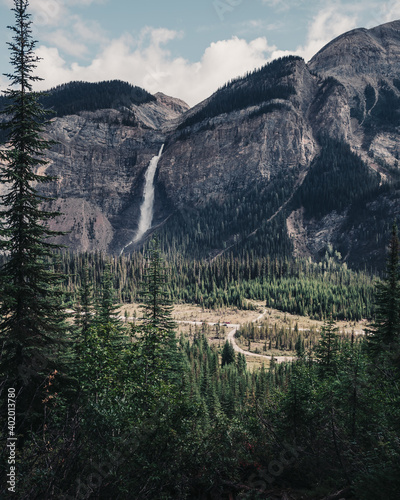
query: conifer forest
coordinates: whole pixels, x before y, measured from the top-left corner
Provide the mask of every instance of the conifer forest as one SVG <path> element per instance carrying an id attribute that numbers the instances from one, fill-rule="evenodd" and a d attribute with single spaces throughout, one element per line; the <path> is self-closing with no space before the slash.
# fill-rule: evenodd
<path id="1" fill-rule="evenodd" d="M 12 34 L 10 87 L 1 98 L 3 134 L 8 146 L 1 149 L 1 182 L 7 186 L 0 205 L 0 499 L 37 500 L 87 499 L 100 500 L 340 500 L 396 500 L 400 490 L 400 244 L 396 220 L 385 235 L 386 269 L 347 267 L 339 251 L 329 246 L 319 261 L 290 255 L 290 242 L 267 224 L 254 241 L 206 260 L 200 249 L 214 248 L 224 233 L 212 233 L 212 221 L 225 216 L 217 207 L 187 215 L 191 232 L 183 236 L 179 214 L 138 250 L 117 256 L 99 252 L 78 253 L 53 243 L 60 232 L 50 229 L 50 222 L 61 214 L 47 209 L 38 187 L 55 179 L 39 173 L 53 144 L 43 137 L 49 114 L 43 106 L 55 107 L 60 117 L 69 112 L 65 91 L 72 92 L 80 110 L 90 110 L 94 102 L 111 102 L 115 92 L 121 102 L 152 102 L 152 95 L 120 81 L 113 88 L 79 82 L 68 89 L 61 86 L 47 97 L 35 91 L 37 60 L 28 0 L 14 0 Z M 365 200 L 380 184 L 347 145 L 322 137 L 323 152 L 293 201 L 314 216 L 323 218 L 337 189 L 330 183 L 324 155 L 333 155 L 345 184 L 338 205 L 354 197 Z M 279 325 L 263 317 L 236 325 L 191 324 L 189 335 L 174 318 L 174 306 L 191 304 L 201 311 L 248 311 L 256 318 L 260 307 L 311 319 L 318 326 L 306 329 L 294 323 Z M 259 203 L 259 220 L 274 212 L 279 198 L 295 181 L 282 177 L 277 195 L 250 192 L 237 215 L 238 234 L 253 222 L 254 203 Z M 263 101 L 264 95 L 242 93 L 230 99 L 231 83 L 222 88 L 223 101 L 210 100 L 207 107 L 190 116 L 182 127 L 199 123 L 206 116 L 212 116 Z M 272 98 L 286 99 L 295 92 L 290 86 L 274 88 L 266 78 L 263 90 Z M 351 324 L 365 320 L 364 332 L 343 333 L 338 326 L 341 320 Z M 265 355 L 265 362 L 253 368 L 248 351 Z M 121 307 L 136 304 L 140 312 L 133 317 L 122 314 Z M 256 83 L 265 76 L 262 69 L 247 76 Z M 226 202 L 225 211 L 234 211 L 234 196 Z M 268 68 L 269 73 L 282 71 L 279 61 Z M 93 102 L 84 98 L 90 84 Z M 285 363 L 278 360 L 284 353 L 291 357 Z M 234 329 L 234 344 L 227 336 Z"/>

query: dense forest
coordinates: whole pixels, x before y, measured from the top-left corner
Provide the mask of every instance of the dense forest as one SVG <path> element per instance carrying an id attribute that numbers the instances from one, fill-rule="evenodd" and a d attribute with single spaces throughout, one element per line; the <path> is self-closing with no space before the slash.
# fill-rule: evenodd
<path id="1" fill-rule="evenodd" d="M 138 105 L 153 101 L 156 99 L 153 95 L 141 88 L 119 80 L 113 80 L 93 83 L 78 81 L 68 83 L 52 88 L 39 97 L 39 101 L 45 109 L 49 111 L 51 116 L 61 117 L 66 115 L 77 114 L 82 111 L 95 111 L 101 109 L 118 109 L 122 107 L 129 108 L 132 104 Z M 0 100 L 0 110 L 3 111 L 7 104 L 7 98 L 1 95 Z"/>
<path id="2" fill-rule="evenodd" d="M 177 303 L 194 303 L 206 308 L 216 309 L 231 306 L 242 308 L 252 308 L 252 300 L 265 301 L 266 305 L 290 313 L 310 316 L 311 318 L 323 320 L 329 311 L 335 319 L 358 320 L 364 318 L 371 319 L 373 315 L 374 280 L 369 273 L 351 270 L 341 263 L 341 256 L 331 248 L 328 248 L 325 256 L 318 264 L 304 259 L 281 259 L 268 257 L 256 258 L 249 253 L 242 259 L 228 253 L 211 261 L 186 259 L 177 253 L 173 253 L 169 247 L 164 247 L 164 253 L 168 263 L 168 284 L 166 290 L 170 299 Z M 67 307 L 72 305 L 76 298 L 82 282 L 84 272 L 88 272 L 95 291 L 99 287 L 103 270 L 108 264 L 115 279 L 113 284 L 117 299 L 121 303 L 141 302 L 139 287 L 144 273 L 146 260 L 141 252 L 136 252 L 128 256 L 112 257 L 97 253 L 80 255 L 65 253 L 60 254 L 56 269 L 64 274 L 63 288 L 65 296 L 64 301 Z"/>
<path id="3" fill-rule="evenodd" d="M 45 154 L 51 145 L 42 136 L 45 113 L 38 93 L 33 92 L 35 57 L 27 0 L 14 0 L 15 24 L 9 46 L 14 73 L 11 78 L 15 88 L 6 92 L 9 104 L 5 109 L 10 147 L 1 152 L 1 180 L 7 188 L 1 197 L 0 228 L 0 443 L 0 498 L 24 500 L 83 499 L 104 500 L 340 500 L 396 500 L 400 486 L 400 245 L 396 223 L 388 237 L 386 272 L 375 282 L 365 273 L 351 271 L 341 264 L 341 255 L 330 246 L 320 263 L 287 258 L 284 243 L 252 253 L 245 247 L 202 260 L 182 255 L 165 234 L 151 240 L 142 253 L 112 258 L 99 254 L 71 255 L 51 241 L 60 234 L 46 224 L 60 214 L 44 210 L 37 184 L 53 181 L 50 176 L 33 173 L 46 164 Z M 302 332 L 295 326 L 284 329 L 263 321 L 242 325 L 236 335 L 249 343 L 262 339 L 279 350 L 295 349 L 296 355 L 291 363 L 270 362 L 259 369 L 249 370 L 244 353 L 237 354 L 228 339 L 222 347 L 209 342 L 206 325 L 193 325 L 192 336 L 179 335 L 172 314 L 173 300 L 193 301 L 208 307 L 248 307 L 252 297 L 285 310 L 294 310 L 325 320 L 319 331 Z M 354 319 L 367 316 L 372 317 L 365 336 L 339 335 L 335 318 Z M 119 313 L 120 302 L 139 301 L 141 313 L 134 322 L 123 321 Z M 208 236 L 209 227 L 195 226 L 197 242 L 212 249 L 217 233 Z M 284 196 L 284 182 L 276 197 L 266 196 L 263 219 L 273 215 L 279 196 Z M 256 234 L 268 227 L 260 222 L 250 227 Z M 246 218 L 250 198 L 244 200 L 242 217 Z M 179 241 L 195 252 L 188 239 Z"/>
<path id="4" fill-rule="evenodd" d="M 357 155 L 352 152 L 349 145 L 326 137 L 320 137 L 321 151 L 312 164 L 309 172 L 300 189 L 296 192 L 295 199 L 297 203 L 296 206 L 303 206 L 306 210 L 308 216 L 320 218 L 334 210 L 340 213 L 353 204 L 357 204 L 362 199 L 379 189 L 380 179 L 379 174 L 372 172 Z"/>

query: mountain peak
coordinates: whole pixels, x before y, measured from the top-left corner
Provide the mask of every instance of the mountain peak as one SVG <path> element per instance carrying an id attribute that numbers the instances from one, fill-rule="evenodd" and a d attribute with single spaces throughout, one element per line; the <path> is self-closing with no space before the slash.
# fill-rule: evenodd
<path id="1" fill-rule="evenodd" d="M 190 109 L 190 107 L 187 103 L 180 99 L 169 96 L 161 92 L 157 92 L 154 96 L 157 100 L 159 102 L 177 112 L 182 113 Z"/>
<path id="2" fill-rule="evenodd" d="M 314 71 L 336 77 L 371 73 L 383 75 L 396 73 L 400 75 L 400 68 L 398 64 L 400 53 L 400 19 L 370 29 L 360 28 L 349 31 L 337 37 L 322 48 L 309 62 L 309 68 Z"/>

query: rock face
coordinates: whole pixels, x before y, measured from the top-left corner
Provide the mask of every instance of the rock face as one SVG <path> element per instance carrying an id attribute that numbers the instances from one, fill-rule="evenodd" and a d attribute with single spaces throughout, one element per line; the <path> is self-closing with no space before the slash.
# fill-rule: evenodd
<path id="1" fill-rule="evenodd" d="M 189 107 L 182 101 L 158 94 L 155 101 L 131 107 L 130 111 L 134 113 L 136 122 L 135 126 L 121 124 L 123 111 L 111 109 L 88 112 L 53 119 L 48 130 L 48 137 L 58 142 L 48 154 L 49 160 L 46 170 L 47 174 L 57 176 L 58 181 L 41 188 L 45 194 L 58 199 L 50 205 L 64 214 L 52 222 L 52 228 L 70 232 L 58 241 L 77 251 L 92 251 L 97 250 L 117 252 L 121 244 L 133 236 L 138 222 L 145 172 L 150 160 L 158 151 L 165 138 L 165 127 L 170 126 Z"/>
<path id="2" fill-rule="evenodd" d="M 400 122 L 400 63 L 400 20 L 369 29 L 357 29 L 344 34 L 332 41 L 314 56 L 309 63 L 310 70 L 324 77 L 333 77 L 342 83 L 347 93 L 347 102 L 350 107 L 351 125 L 351 133 L 347 140 L 371 167 L 379 170 L 379 159 L 391 166 L 395 165 L 399 155 L 398 126 Z M 383 141 L 379 131 L 385 131 Z M 391 138 L 385 139 L 388 134 Z"/>
<path id="3" fill-rule="evenodd" d="M 202 109 L 209 111 L 212 100 L 224 103 L 224 88 L 185 115 L 187 126 L 175 132 L 167 140 L 167 149 L 160 162 L 159 179 L 176 207 L 197 207 L 216 200 L 222 204 L 229 192 L 246 192 L 255 182 L 261 188 L 273 183 L 277 176 L 292 169 L 297 177 L 295 188 L 299 189 L 320 149 L 320 136 L 324 135 L 349 144 L 352 151 L 362 158 L 372 173 L 378 171 L 382 184 L 395 182 L 399 179 L 400 133 L 400 20 L 370 30 L 360 29 L 344 34 L 327 45 L 307 65 L 300 59 L 291 59 L 282 62 L 282 71 L 272 79 L 275 86 L 293 86 L 295 92 L 284 99 L 272 99 L 225 113 L 201 115 Z M 329 214 L 321 218 L 307 217 L 304 210 L 296 205 L 288 204 L 286 214 L 288 233 L 293 243 L 295 255 L 314 257 L 322 253 L 328 244 L 341 248 L 344 257 L 355 263 L 371 261 L 366 255 L 377 255 L 377 249 L 370 242 L 374 235 L 369 226 L 368 216 L 387 225 L 400 215 L 400 205 L 396 188 L 392 188 L 390 204 L 384 194 L 379 194 L 379 201 L 372 202 L 365 207 L 364 218 L 346 210 Z M 235 82 L 229 88 L 231 99 L 236 99 L 239 90 L 255 91 L 251 75 Z M 261 113 L 266 103 L 280 103 L 284 106 Z M 378 213 L 383 204 L 388 208 L 385 216 Z M 203 118 L 194 124 L 192 118 L 196 115 Z"/>
<path id="4" fill-rule="evenodd" d="M 273 112 L 256 115 L 262 104 L 220 115 L 195 125 L 184 131 L 187 135 L 177 132 L 169 138 L 165 152 L 159 163 L 159 181 L 178 207 L 203 205 L 214 199 L 223 201 L 225 194 L 233 191 L 246 190 L 253 182 L 269 183 L 283 170 L 299 166 L 305 167 L 310 164 L 316 152 L 316 146 L 311 125 L 302 111 L 310 106 L 310 88 L 314 88 L 314 83 L 303 61 L 294 61 L 289 83 L 297 88 L 302 86 L 304 79 L 308 79 L 304 94 L 285 102 L 284 107 Z"/>
<path id="5" fill-rule="evenodd" d="M 315 160 L 321 153 L 321 135 L 345 143 L 365 162 L 371 173 L 378 172 L 383 186 L 399 179 L 400 133 L 400 20 L 368 30 L 357 29 L 338 37 L 317 53 L 308 65 L 298 57 L 285 58 L 229 84 L 192 109 L 182 101 L 160 93 L 143 103 L 90 111 L 54 118 L 46 133 L 59 143 L 50 151 L 46 173 L 59 177 L 57 182 L 47 185 L 44 193 L 57 199 L 50 204 L 65 214 L 52 224 L 54 228 L 71 231 L 60 241 L 78 251 L 100 250 L 117 253 L 132 239 L 137 228 L 143 191 L 144 175 L 150 160 L 165 142 L 156 177 L 156 193 L 154 225 L 160 227 L 177 212 L 204 210 L 211 204 L 223 205 L 233 193 L 238 200 L 256 186 L 259 191 L 278 189 L 278 179 L 290 178 L 292 192 L 286 193 L 267 220 L 283 214 L 286 224 L 285 230 L 292 241 L 295 255 L 316 257 L 328 244 L 341 248 L 344 257 L 354 263 L 360 250 L 373 257 L 380 242 L 374 233 L 365 219 L 372 216 L 376 228 L 400 215 L 399 195 L 396 186 L 376 193 L 363 205 L 364 215 L 353 204 L 319 217 L 308 216 L 297 193 L 307 181 Z M 239 240 L 233 226 L 223 246 Z M 249 230 L 248 239 L 259 230 L 254 227 Z"/>

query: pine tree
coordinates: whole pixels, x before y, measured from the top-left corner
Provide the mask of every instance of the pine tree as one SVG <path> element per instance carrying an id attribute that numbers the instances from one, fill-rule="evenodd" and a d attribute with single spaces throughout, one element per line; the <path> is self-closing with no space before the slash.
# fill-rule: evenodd
<path id="1" fill-rule="evenodd" d="M 233 347 L 231 343 L 227 340 L 224 345 L 224 347 L 222 353 L 221 366 L 227 365 L 233 363 L 236 361 L 234 348 Z"/>
<path id="2" fill-rule="evenodd" d="M 159 243 L 154 237 L 150 244 L 148 255 L 148 265 L 144 272 L 142 296 L 144 302 L 142 306 L 144 319 L 145 323 L 157 329 L 161 332 L 172 332 L 175 328 L 175 324 L 172 318 L 172 311 L 173 307 L 166 290 L 167 280 L 167 272 L 161 254 Z"/>
<path id="3" fill-rule="evenodd" d="M 245 372 L 247 368 L 247 364 L 245 355 L 241 353 L 239 353 L 237 359 L 237 369 L 240 374 L 244 373 Z"/>
<path id="4" fill-rule="evenodd" d="M 396 368 L 400 371 L 400 272 L 399 253 L 400 245 L 397 228 L 396 224 L 393 224 L 391 239 L 389 245 L 389 252 L 387 262 L 386 277 L 377 285 L 376 306 L 376 318 L 372 328 L 368 333 L 368 350 L 373 360 L 387 369 Z"/>
<path id="5" fill-rule="evenodd" d="M 10 257 L 0 270 L 1 304 L 0 342 L 1 348 L 1 378 L 8 378 L 9 386 L 14 386 L 19 397 L 17 405 L 19 412 L 24 413 L 25 420 L 20 419 L 21 426 L 28 421 L 28 413 L 40 412 L 42 396 L 40 388 L 49 373 L 59 367 L 58 360 L 65 319 L 57 286 L 60 278 L 53 272 L 49 263 L 57 246 L 49 241 L 50 237 L 60 234 L 49 229 L 47 223 L 59 214 L 42 209 L 42 204 L 49 200 L 39 194 L 35 185 L 53 180 L 50 176 L 35 174 L 37 169 L 47 164 L 44 154 L 51 144 L 42 138 L 45 113 L 39 102 L 39 94 L 33 91 L 32 84 L 40 79 L 33 74 L 38 59 L 34 53 L 35 42 L 32 38 L 31 23 L 27 0 L 14 0 L 15 25 L 10 27 L 14 39 L 9 45 L 14 73 L 6 75 L 10 80 L 11 86 L 5 93 L 10 102 L 4 112 L 7 121 L 4 125 L 8 132 L 8 148 L 1 152 L 2 165 L 1 180 L 7 187 L 7 193 L 0 198 L 4 208 L 0 213 L 0 249 Z"/>
<path id="6" fill-rule="evenodd" d="M 154 237 L 150 244 L 148 255 L 148 262 L 143 275 L 143 280 L 141 293 L 143 301 L 142 307 L 143 313 L 143 323 L 133 328 L 134 335 L 137 331 L 141 338 L 146 341 L 146 347 L 148 354 L 149 365 L 156 364 L 156 356 L 164 356 L 165 365 L 170 367 L 170 379 L 175 382 L 179 379 L 182 368 L 182 357 L 177 348 L 177 341 L 175 333 L 175 324 L 172 318 L 172 311 L 173 307 L 166 290 L 168 284 L 166 267 L 162 258 L 158 240 Z"/>
<path id="7" fill-rule="evenodd" d="M 122 328 L 122 322 L 119 316 L 119 307 L 116 303 L 115 298 L 115 293 L 111 271 L 111 267 L 109 263 L 107 263 L 103 272 L 101 279 L 100 292 L 95 305 L 96 312 L 95 317 L 95 325 L 101 325 L 105 328 L 114 326 L 117 330 Z"/>
<path id="8" fill-rule="evenodd" d="M 93 322 L 93 288 L 90 281 L 87 261 L 83 264 L 81 287 L 79 291 L 79 299 L 75 308 L 76 310 L 75 321 L 82 339 L 86 339 L 89 329 Z"/>
<path id="9" fill-rule="evenodd" d="M 320 368 L 321 375 L 325 377 L 334 374 L 337 370 L 337 356 L 339 351 L 338 330 L 332 317 L 330 314 L 330 318 L 324 324 L 321 330 L 321 339 L 314 350 L 315 357 Z"/>

